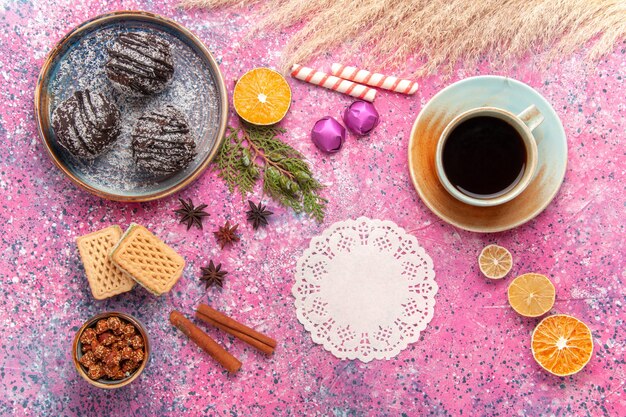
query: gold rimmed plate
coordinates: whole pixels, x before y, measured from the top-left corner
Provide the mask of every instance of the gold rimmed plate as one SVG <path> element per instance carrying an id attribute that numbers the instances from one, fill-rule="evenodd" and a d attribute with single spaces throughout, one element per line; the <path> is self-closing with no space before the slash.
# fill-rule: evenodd
<path id="1" fill-rule="evenodd" d="M 408 156 L 411 179 L 421 199 L 430 210 L 443 220 L 457 227 L 470 231 L 487 233 L 509 230 L 529 221 L 543 211 L 556 195 L 564 179 L 567 163 L 567 143 L 565 132 L 558 116 L 550 104 L 535 90 L 521 82 L 501 76 L 479 76 L 462 80 L 447 87 L 435 95 L 420 112 L 413 126 L 409 143 Z M 435 153 L 438 140 L 445 127 L 459 114 L 470 109 L 480 107 L 496 107 L 518 114 L 533 103 L 544 116 L 544 121 L 533 132 L 538 148 L 538 163 L 536 173 L 527 188 L 516 198 L 504 204 L 491 207 L 477 207 L 461 202 L 448 193 L 438 179 L 435 164 Z"/>
<path id="2" fill-rule="evenodd" d="M 224 137 L 228 112 L 226 88 L 216 61 L 200 40 L 184 27 L 169 19 L 150 13 L 139 11 L 122 11 L 99 16 L 83 23 L 67 34 L 50 53 L 42 68 L 35 93 L 35 110 L 40 136 L 52 160 L 71 181 L 95 195 L 112 200 L 137 202 L 155 200 L 177 192 L 197 179 L 216 155 Z M 104 71 L 108 48 L 117 34 L 123 32 L 145 32 L 154 33 L 166 39 L 172 46 L 175 70 L 171 84 L 163 91 L 153 96 L 143 98 L 129 97 L 119 93 L 108 80 Z M 75 157 L 58 144 L 56 136 L 50 122 L 52 113 L 57 106 L 76 91 L 88 88 L 101 92 L 115 102 L 122 114 L 122 132 L 112 148 L 94 160 L 88 161 Z M 197 155 L 185 169 L 171 176 L 158 178 L 136 169 L 132 155 L 130 133 L 137 120 L 144 112 L 162 107 L 169 104 L 175 106 L 185 115 L 195 138 Z"/>

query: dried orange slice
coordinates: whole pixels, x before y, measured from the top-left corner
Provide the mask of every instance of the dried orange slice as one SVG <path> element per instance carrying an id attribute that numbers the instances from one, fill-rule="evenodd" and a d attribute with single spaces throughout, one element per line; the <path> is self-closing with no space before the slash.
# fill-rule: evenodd
<path id="1" fill-rule="evenodd" d="M 551 309 L 555 300 L 555 287 L 547 277 L 543 275 L 534 273 L 528 273 L 519 276 L 512 281 L 508 289 L 508 299 L 510 304 L 515 311 L 521 315 L 528 317 L 537 317 L 543 315 Z"/>
<path id="2" fill-rule="evenodd" d="M 531 347 L 534 359 L 547 371 L 558 376 L 565 376 L 574 374 L 581 370 L 589 361 L 593 352 L 593 340 L 591 332 L 587 325 L 576 318 L 566 315 L 553 315 L 545 318 L 538 324 L 533 333 Z"/>
<path id="3" fill-rule="evenodd" d="M 277 123 L 283 119 L 289 109 L 291 102 L 291 90 L 288 83 L 282 75 L 275 71 L 267 68 L 255 68 L 244 74 L 238 81 L 235 86 L 233 97 L 234 108 L 239 116 L 247 122 L 256 125 L 271 125 Z"/>
<path id="4" fill-rule="evenodd" d="M 480 271 L 487 277 L 493 279 L 500 279 L 507 275 L 512 267 L 512 255 L 506 248 L 493 244 L 485 247 L 481 252 L 478 259 Z"/>

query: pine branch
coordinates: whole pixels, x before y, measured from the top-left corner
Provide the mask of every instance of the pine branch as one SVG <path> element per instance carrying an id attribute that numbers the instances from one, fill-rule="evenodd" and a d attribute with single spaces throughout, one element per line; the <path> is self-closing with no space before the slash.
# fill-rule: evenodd
<path id="1" fill-rule="evenodd" d="M 214 169 L 219 170 L 219 175 L 226 183 L 231 192 L 238 190 L 244 200 L 262 176 L 264 191 L 279 204 L 292 209 L 297 213 L 303 212 L 321 223 L 324 218 L 327 200 L 318 194 L 325 187 L 316 180 L 302 154 L 278 138 L 278 136 L 285 133 L 285 129 L 274 127 L 259 127 L 246 125 L 236 129 L 229 127 L 226 137 L 216 159 Z"/>
<path id="2" fill-rule="evenodd" d="M 229 129 L 225 139 L 216 159 L 216 165 L 220 171 L 219 175 L 226 183 L 230 191 L 233 192 L 238 189 L 244 199 L 252 190 L 259 175 L 258 166 L 250 161 L 249 151 L 242 146 L 237 130 Z"/>

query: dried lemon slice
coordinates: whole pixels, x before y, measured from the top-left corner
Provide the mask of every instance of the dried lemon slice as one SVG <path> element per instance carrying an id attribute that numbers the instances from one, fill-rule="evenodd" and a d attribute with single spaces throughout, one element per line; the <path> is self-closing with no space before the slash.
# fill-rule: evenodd
<path id="1" fill-rule="evenodd" d="M 576 318 L 566 315 L 554 315 L 545 318 L 536 327 L 532 335 L 531 350 L 536 361 L 549 372 L 558 376 L 565 376 L 574 374 L 580 371 L 590 360 L 593 352 L 593 340 L 591 332 L 587 325 Z"/>
<path id="2" fill-rule="evenodd" d="M 233 102 L 235 110 L 240 117 L 247 122 L 256 125 L 271 125 L 277 123 L 283 119 L 289 109 L 291 102 L 291 90 L 288 83 L 282 75 L 275 71 L 267 68 L 255 68 L 244 74 L 238 81 L 235 87 L 233 95 Z"/>
<path id="3" fill-rule="evenodd" d="M 533 273 L 528 273 L 519 276 L 512 281 L 508 289 L 508 299 L 510 304 L 515 311 L 521 315 L 528 317 L 537 317 L 543 315 L 551 309 L 555 300 L 555 288 L 551 281 L 544 275 Z"/>
<path id="4" fill-rule="evenodd" d="M 500 279 L 507 275 L 512 267 L 512 255 L 506 248 L 493 244 L 485 247 L 481 252 L 478 259 L 480 271 L 487 277 L 493 279 Z"/>

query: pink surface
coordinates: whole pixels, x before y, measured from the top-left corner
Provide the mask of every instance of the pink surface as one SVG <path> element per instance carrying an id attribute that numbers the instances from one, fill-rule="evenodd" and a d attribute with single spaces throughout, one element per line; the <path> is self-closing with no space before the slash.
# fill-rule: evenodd
<path id="1" fill-rule="evenodd" d="M 421 79 L 419 92 L 411 98 L 380 91 L 376 104 L 382 121 L 371 136 L 359 140 L 350 135 L 340 153 L 323 156 L 308 139 L 313 122 L 326 115 L 338 117 L 350 98 L 289 79 L 295 98 L 283 125 L 288 130 L 285 140 L 305 154 L 324 185 L 330 202 L 323 226 L 269 203 L 275 214 L 268 229 L 254 232 L 245 221 L 245 205 L 237 195 L 231 195 L 216 174 L 208 172 L 190 188 L 173 197 L 147 204 L 123 204 L 100 200 L 76 188 L 50 162 L 38 138 L 33 117 L 33 92 L 40 67 L 53 44 L 75 25 L 98 14 L 117 9 L 144 9 L 172 17 L 199 35 L 218 60 L 231 92 L 234 80 L 253 66 L 276 66 L 288 34 L 273 35 L 246 42 L 242 39 L 257 19 L 255 11 L 242 8 L 212 12 L 179 10 L 174 2 L 88 1 L 79 4 L 66 0 L 5 2 L 0 17 L 1 134 L 0 172 L 2 240 L 0 262 L 0 414 L 29 415 L 324 415 L 347 416 L 384 415 L 626 415 L 624 305 L 626 301 L 624 251 L 626 164 L 624 155 L 626 43 L 597 65 L 585 67 L 580 56 L 566 59 L 546 70 L 539 69 L 535 56 L 505 67 L 481 66 L 457 71 L 449 81 L 436 77 Z M 495 74 L 511 76 L 534 87 L 550 101 L 563 121 L 569 144 L 569 163 L 565 181 L 554 202 L 538 218 L 510 232 L 482 235 L 456 229 L 434 217 L 419 199 L 409 180 L 406 151 L 411 124 L 425 102 L 448 83 L 476 74 Z M 310 240 L 332 222 L 362 216 L 392 220 L 413 233 L 434 260 L 439 289 L 434 319 L 419 340 L 390 361 L 340 361 L 314 343 L 296 318 L 291 292 L 295 262 Z M 511 278 L 496 283 L 485 280 L 477 269 L 476 256 L 488 242 L 508 246 L 516 260 L 511 276 L 531 271 L 547 274 L 557 287 L 557 300 L 552 312 L 572 314 L 588 323 L 594 335 L 595 353 L 587 367 L 574 377 L 558 378 L 545 373 L 533 360 L 529 349 L 530 335 L 538 320 L 521 318 L 506 304 L 506 288 Z M 76 237 L 112 224 L 127 226 L 132 221 L 146 225 L 187 258 L 184 275 L 171 293 L 157 299 L 141 289 L 100 303 L 92 299 L 74 241 Z M 86 384 L 73 369 L 70 352 L 73 334 L 88 317 L 106 310 L 120 310 L 133 314 L 146 325 L 154 347 L 151 361 L 139 380 L 119 391 L 101 391 Z M 166 321 L 173 307 L 189 315 L 201 300 L 280 340 L 275 356 L 269 358 L 213 330 L 207 331 L 245 364 L 237 376 L 229 376 Z M 210 204 L 211 212 L 203 230 L 186 231 L 173 214 L 179 196 Z M 223 290 L 205 290 L 197 278 L 211 258 L 230 271 Z M 231 249 L 220 251 L 211 232 L 226 220 L 241 223 L 242 241 Z M 330 53 L 314 64 L 328 69 L 337 58 Z M 262 198 L 259 189 L 252 200 Z"/>

